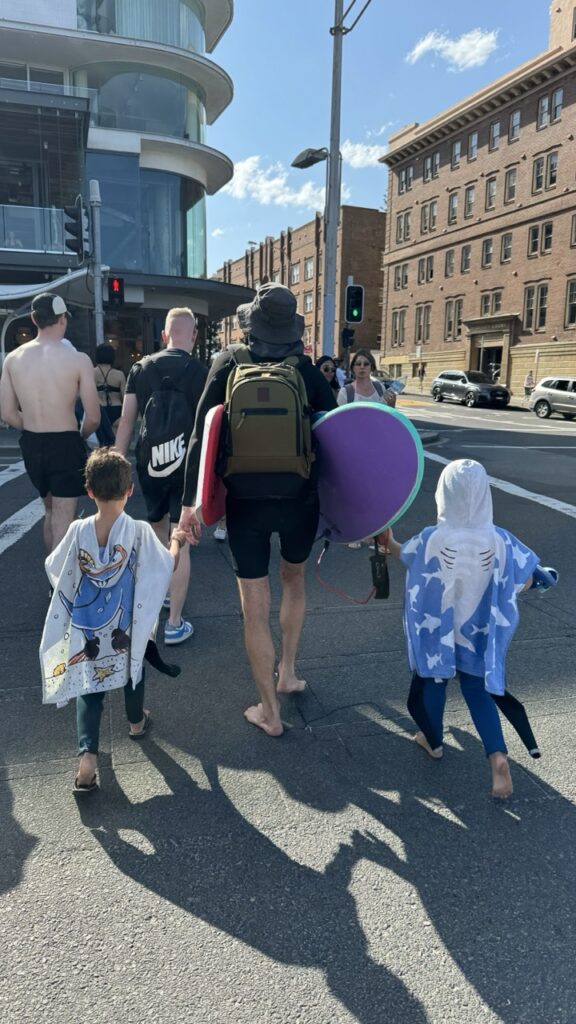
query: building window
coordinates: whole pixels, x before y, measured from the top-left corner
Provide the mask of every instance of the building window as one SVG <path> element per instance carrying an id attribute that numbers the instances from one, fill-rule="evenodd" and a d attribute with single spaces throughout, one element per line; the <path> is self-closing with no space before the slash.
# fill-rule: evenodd
<path id="1" fill-rule="evenodd" d="M 502 235 L 501 244 L 501 261 L 502 263 L 510 261 L 512 256 L 512 233 L 510 232 Z"/>
<path id="2" fill-rule="evenodd" d="M 485 204 L 486 210 L 494 209 L 496 202 L 496 193 L 497 181 L 496 177 L 487 178 Z"/>
<path id="3" fill-rule="evenodd" d="M 463 245 L 461 252 L 461 273 L 467 273 L 470 271 L 471 259 L 471 245 Z"/>
<path id="4" fill-rule="evenodd" d="M 406 169 L 404 168 L 400 170 L 398 178 L 398 194 L 403 194 L 406 190 Z"/>
<path id="5" fill-rule="evenodd" d="M 429 341 L 430 334 L 431 304 L 426 305 L 417 305 L 415 312 L 415 339 L 416 343 Z"/>
<path id="6" fill-rule="evenodd" d="M 306 258 L 304 262 L 304 279 L 309 280 L 313 278 L 314 274 L 314 262 L 313 258 Z"/>
<path id="7" fill-rule="evenodd" d="M 539 225 L 536 225 L 529 228 L 528 245 L 528 257 L 538 255 L 539 247 Z"/>
<path id="8" fill-rule="evenodd" d="M 403 345 L 405 340 L 405 324 L 406 312 L 405 308 L 400 310 L 394 310 L 392 314 L 392 344 L 395 346 Z"/>
<path id="9" fill-rule="evenodd" d="M 525 289 L 524 296 L 524 305 L 523 326 L 525 330 L 532 330 L 534 325 L 535 292 L 535 286 L 530 286 Z"/>
<path id="10" fill-rule="evenodd" d="M 403 218 L 403 228 L 404 240 L 407 241 L 410 239 L 411 233 L 411 211 L 405 211 Z"/>
<path id="11" fill-rule="evenodd" d="M 309 291 L 304 293 L 304 313 L 308 313 L 312 312 L 313 308 L 313 291 Z"/>
<path id="12" fill-rule="evenodd" d="M 454 334 L 454 299 L 447 299 L 445 306 L 445 319 L 444 336 L 445 340 L 451 340 Z"/>
<path id="13" fill-rule="evenodd" d="M 425 258 L 421 258 L 418 260 L 417 273 L 417 280 L 418 284 L 424 284 L 426 277 L 426 262 Z"/>
<path id="14" fill-rule="evenodd" d="M 434 257 L 431 255 L 426 258 L 426 281 L 430 283 L 433 279 L 434 273 Z"/>
<path id="15" fill-rule="evenodd" d="M 502 290 L 495 290 L 492 294 L 491 311 L 493 315 L 499 313 L 502 307 Z"/>
<path id="16" fill-rule="evenodd" d="M 515 141 L 520 137 L 521 119 L 521 111 L 518 109 L 510 113 L 508 136 L 509 142 Z"/>
<path id="17" fill-rule="evenodd" d="M 532 194 L 536 193 L 542 190 L 544 186 L 544 173 L 545 161 L 544 157 L 539 157 L 533 162 L 532 183 Z"/>
<path id="18" fill-rule="evenodd" d="M 558 88 L 552 92 L 551 113 L 551 121 L 554 122 L 560 119 L 563 107 L 563 88 Z"/>
<path id="19" fill-rule="evenodd" d="M 576 214 L 573 214 L 571 221 L 571 229 L 570 244 L 572 247 L 576 247 Z"/>
<path id="20" fill-rule="evenodd" d="M 494 151 L 498 149 L 499 145 L 500 137 L 500 121 L 496 121 L 491 123 L 490 127 L 489 136 L 489 147 L 490 151 Z"/>
<path id="21" fill-rule="evenodd" d="M 554 152 L 547 155 L 546 166 L 546 179 L 545 184 L 546 190 L 553 187 L 557 184 L 558 168 L 558 162 L 559 156 L 558 152 Z"/>
<path id="22" fill-rule="evenodd" d="M 298 284 L 300 281 L 300 263 L 290 264 L 290 284 Z"/>
<path id="23" fill-rule="evenodd" d="M 455 336 L 457 339 L 461 338 L 462 334 L 463 306 L 463 298 L 459 298 L 455 300 L 454 308 Z"/>
<path id="24" fill-rule="evenodd" d="M 272 282 L 275 283 L 280 283 L 280 271 L 275 271 L 272 276 Z"/>
<path id="25" fill-rule="evenodd" d="M 517 173 L 517 168 L 509 168 L 505 175 L 504 198 L 504 203 L 507 204 L 513 202 L 516 195 Z"/>
<path id="26" fill-rule="evenodd" d="M 542 253 L 550 252 L 552 248 L 553 228 L 553 222 L 547 222 L 542 225 L 541 238 L 541 249 Z"/>
<path id="27" fill-rule="evenodd" d="M 493 248 L 493 242 L 492 238 L 488 238 L 483 241 L 482 248 L 482 259 L 481 266 L 484 268 L 488 268 L 492 266 Z"/>
<path id="28" fill-rule="evenodd" d="M 446 251 L 445 258 L 445 277 L 451 277 L 454 275 L 455 255 L 455 249 L 450 249 Z"/>
<path id="29" fill-rule="evenodd" d="M 437 215 L 437 200 L 433 200 L 432 202 L 423 205 L 421 209 L 421 232 L 425 233 L 436 229 Z"/>
<path id="30" fill-rule="evenodd" d="M 404 264 L 402 267 L 402 288 L 408 288 L 408 264 Z"/>
<path id="31" fill-rule="evenodd" d="M 427 204 L 424 204 L 421 209 L 421 233 L 428 233 L 429 219 L 429 208 Z"/>
<path id="32" fill-rule="evenodd" d="M 413 165 L 409 165 L 402 169 L 399 174 L 398 185 L 398 191 L 400 195 L 407 191 L 411 190 L 414 176 L 414 169 Z"/>
<path id="33" fill-rule="evenodd" d="M 423 165 L 423 178 L 424 182 L 431 180 L 432 176 L 432 157 L 431 155 L 424 158 Z"/>
<path id="34" fill-rule="evenodd" d="M 411 190 L 413 184 L 414 174 L 414 165 L 409 165 L 406 169 L 406 189 Z"/>
<path id="35" fill-rule="evenodd" d="M 475 198 L 475 185 L 468 185 L 465 190 L 464 213 L 464 217 L 467 218 L 472 217 Z"/>
<path id="36" fill-rule="evenodd" d="M 482 317 L 490 315 L 491 301 L 491 297 L 490 293 L 485 293 L 481 295 L 481 299 L 480 314 Z"/>
<path id="37" fill-rule="evenodd" d="M 461 142 L 462 141 L 458 140 L 452 143 L 451 158 L 451 167 L 455 168 L 459 166 L 461 158 Z"/>
<path id="38" fill-rule="evenodd" d="M 566 307 L 566 312 L 565 327 L 576 327 L 576 280 L 569 281 L 567 286 Z"/>
<path id="39" fill-rule="evenodd" d="M 437 200 L 433 200 L 430 204 L 429 215 L 429 230 L 432 231 L 436 229 L 437 219 L 437 206 L 438 208 Z"/>
<path id="40" fill-rule="evenodd" d="M 440 167 L 440 151 L 435 151 L 432 155 L 432 177 L 435 178 L 439 177 Z"/>
<path id="41" fill-rule="evenodd" d="M 478 132 L 474 131 L 468 135 L 468 142 L 467 153 L 468 161 L 472 161 L 477 158 L 478 150 Z"/>
<path id="42" fill-rule="evenodd" d="M 384 289 L 385 288 L 381 287 L 378 290 L 378 307 L 382 307 L 384 303 Z"/>
<path id="43" fill-rule="evenodd" d="M 401 275 L 402 267 L 399 265 L 394 268 L 394 290 L 400 290 L 402 286 L 401 281 Z"/>
<path id="44" fill-rule="evenodd" d="M 448 214 L 448 223 L 452 224 L 456 223 L 457 218 L 458 202 L 458 192 L 452 192 L 449 197 Z"/>
<path id="45" fill-rule="evenodd" d="M 540 129 L 548 125 L 550 118 L 550 99 L 548 95 L 544 95 L 538 100 L 537 121 L 537 129 Z"/>
<path id="46" fill-rule="evenodd" d="M 541 284 L 538 288 L 537 295 L 536 328 L 538 330 L 545 328 L 546 324 L 547 316 L 548 290 L 548 284 Z"/>

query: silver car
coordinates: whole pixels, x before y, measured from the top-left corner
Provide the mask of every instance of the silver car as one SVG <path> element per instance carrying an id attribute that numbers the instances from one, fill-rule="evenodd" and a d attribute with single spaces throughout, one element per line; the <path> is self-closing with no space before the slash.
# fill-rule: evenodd
<path id="1" fill-rule="evenodd" d="M 530 396 L 529 407 L 540 418 L 547 418 L 553 413 L 560 413 L 565 419 L 572 420 L 576 419 L 576 377 L 568 376 L 549 376 L 542 379 L 535 387 Z"/>

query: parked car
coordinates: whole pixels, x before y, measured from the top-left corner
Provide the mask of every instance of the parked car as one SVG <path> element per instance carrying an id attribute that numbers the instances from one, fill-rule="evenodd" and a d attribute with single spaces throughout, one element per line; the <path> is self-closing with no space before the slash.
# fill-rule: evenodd
<path id="1" fill-rule="evenodd" d="M 479 404 L 507 406 L 510 400 L 510 392 L 506 387 L 498 383 L 494 383 L 486 373 L 479 371 L 446 370 L 441 372 L 433 381 L 431 387 L 431 393 L 435 401 L 440 402 L 446 399 L 462 403 L 471 408 Z"/>
<path id="2" fill-rule="evenodd" d="M 555 412 L 561 414 L 565 419 L 572 420 L 576 419 L 576 377 L 564 376 L 553 377 L 549 376 L 541 380 L 535 387 L 530 396 L 528 405 L 530 410 L 534 411 L 539 418 L 546 418 Z"/>

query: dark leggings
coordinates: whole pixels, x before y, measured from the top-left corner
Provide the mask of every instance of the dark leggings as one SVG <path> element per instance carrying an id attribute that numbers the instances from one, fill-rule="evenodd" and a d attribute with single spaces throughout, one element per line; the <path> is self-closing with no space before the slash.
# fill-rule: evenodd
<path id="1" fill-rule="evenodd" d="M 414 673 L 408 700 L 408 711 L 425 736 L 432 749 L 438 748 L 443 743 L 443 718 L 446 696 L 447 680 L 436 681 L 432 678 L 423 678 Z M 507 753 L 507 748 L 505 743 L 497 707 L 491 696 L 485 689 L 483 678 L 460 672 L 459 675 L 462 694 L 466 702 L 474 724 L 482 742 L 487 756 L 497 752 Z"/>
<path id="2" fill-rule="evenodd" d="M 98 754 L 100 725 L 105 692 L 98 692 L 79 696 L 76 701 L 77 715 L 78 751 L 79 756 L 85 753 Z M 142 679 L 134 690 L 130 679 L 124 687 L 124 696 L 127 719 L 130 724 L 137 724 L 141 722 L 144 716 L 144 694 L 145 688 L 143 671 Z"/>

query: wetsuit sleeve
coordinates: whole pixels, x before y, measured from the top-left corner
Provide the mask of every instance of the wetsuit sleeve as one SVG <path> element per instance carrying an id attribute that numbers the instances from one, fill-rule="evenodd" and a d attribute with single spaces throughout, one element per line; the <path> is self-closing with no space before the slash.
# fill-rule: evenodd
<path id="1" fill-rule="evenodd" d="M 210 370 L 201 396 L 198 403 L 194 428 L 189 441 L 186 460 L 184 487 L 182 502 L 183 506 L 191 506 L 195 500 L 201 450 L 206 416 L 209 410 L 215 406 L 224 403 L 226 392 L 226 384 L 233 365 L 233 356 L 228 352 L 223 352 L 215 360 Z"/>

